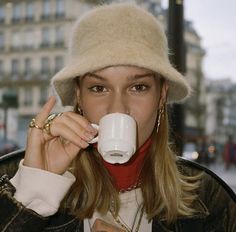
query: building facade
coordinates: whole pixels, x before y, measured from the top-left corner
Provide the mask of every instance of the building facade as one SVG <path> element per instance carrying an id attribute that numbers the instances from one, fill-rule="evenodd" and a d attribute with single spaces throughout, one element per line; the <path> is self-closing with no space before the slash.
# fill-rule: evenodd
<path id="1" fill-rule="evenodd" d="M 206 111 L 206 136 L 210 139 L 215 141 L 219 144 L 224 144 L 227 140 L 229 136 L 232 136 L 233 140 L 236 141 L 236 84 L 232 82 L 232 80 L 228 78 L 223 79 L 215 80 L 207 80 L 206 84 L 207 88 L 206 102 L 207 106 Z"/>
<path id="2" fill-rule="evenodd" d="M 205 54 L 205 52 L 201 44 L 201 39 L 194 28 L 192 22 L 185 20 L 185 31 L 186 53 L 186 73 L 185 75 L 192 88 L 191 97 L 187 101 L 185 105 L 185 134 L 186 140 L 191 140 L 196 142 L 199 138 L 205 136 L 205 130 L 206 108 L 206 92 L 205 79 L 204 74 L 202 69 L 203 65 L 203 61 Z"/>
<path id="3" fill-rule="evenodd" d="M 2 0 L 0 3 L 0 103 L 4 93 L 15 93 L 18 99 L 18 128 L 15 129 L 19 132 L 16 138 L 23 147 L 25 140 L 25 131 L 30 120 L 40 109 L 47 99 L 50 93 L 50 89 L 49 85 L 51 77 L 64 66 L 66 55 L 66 35 L 71 31 L 71 24 L 80 13 L 88 9 L 89 5 L 80 1 L 72 0 L 68 1 L 62 0 L 16 0 L 10 1 Z M 12 124 L 10 121 L 7 126 L 8 130 L 12 129 Z M 2 126 L 0 130 L 5 129 Z"/>
<path id="4" fill-rule="evenodd" d="M 13 93 L 17 96 L 18 102 L 18 106 L 15 121 L 18 117 L 18 122 L 14 129 L 17 133 L 16 138 L 21 146 L 24 146 L 27 126 L 32 117 L 38 112 L 47 99 L 51 92 L 50 85 L 50 80 L 53 75 L 65 65 L 66 61 L 66 49 L 68 42 L 67 40 L 70 33 L 72 22 L 81 14 L 89 9 L 96 4 L 100 3 L 101 1 L 72 0 L 68 1 L 64 0 L 11 0 L 13 1 L 2 0 L 0 3 L 0 103 L 2 100 L 2 96 L 7 93 Z M 202 105 L 202 81 L 203 77 L 201 69 L 202 60 L 204 53 L 201 48 L 200 39 L 195 31 L 189 25 L 185 26 L 185 38 L 187 42 L 187 78 L 193 85 L 198 95 L 191 100 L 197 104 Z M 136 2 L 154 14 L 166 27 L 166 11 L 161 6 L 161 0 L 151 0 L 147 1 L 141 0 L 136 0 Z M 196 113 L 197 109 L 187 110 L 187 116 L 186 125 L 190 128 L 196 129 L 202 128 L 201 121 Z M 12 125 L 15 124 L 8 120 L 7 130 L 12 129 Z M 0 135 L 3 133 L 4 127 L 0 127 Z M 122 0 L 112 2 L 128 2 Z M 106 3 L 112 1 L 102 1 Z M 192 106 L 191 102 L 188 107 Z M 55 110 L 62 110 L 58 108 Z"/>

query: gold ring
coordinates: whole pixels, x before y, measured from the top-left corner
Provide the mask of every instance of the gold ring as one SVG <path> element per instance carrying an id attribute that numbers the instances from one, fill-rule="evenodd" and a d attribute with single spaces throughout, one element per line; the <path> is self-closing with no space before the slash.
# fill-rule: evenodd
<path id="1" fill-rule="evenodd" d="M 63 113 L 55 114 L 56 113 L 49 115 L 43 127 L 44 131 L 48 134 L 51 135 L 51 124 L 53 120 L 57 117 L 61 116 Z"/>
<path id="2" fill-rule="evenodd" d="M 43 128 L 37 125 L 34 117 L 30 122 L 29 124 L 29 128 L 36 128 L 42 130 L 43 130 Z"/>

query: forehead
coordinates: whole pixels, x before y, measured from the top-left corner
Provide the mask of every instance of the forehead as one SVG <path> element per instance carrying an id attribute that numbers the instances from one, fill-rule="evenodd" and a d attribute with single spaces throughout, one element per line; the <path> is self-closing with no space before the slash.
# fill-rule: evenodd
<path id="1" fill-rule="evenodd" d="M 110 66 L 97 71 L 92 73 L 101 74 L 105 74 L 103 75 L 110 74 L 116 74 L 114 73 L 123 74 L 125 77 L 125 74 L 139 74 L 150 73 L 154 73 L 151 70 L 134 66 Z"/>
<path id="2" fill-rule="evenodd" d="M 130 66 L 114 66 L 106 68 L 96 71 L 97 72 L 88 73 L 82 77 L 81 76 L 81 80 L 86 80 L 92 79 L 104 81 L 129 81 L 148 78 L 157 79 L 159 79 L 157 74 L 154 72 L 150 70 L 142 68 Z"/>

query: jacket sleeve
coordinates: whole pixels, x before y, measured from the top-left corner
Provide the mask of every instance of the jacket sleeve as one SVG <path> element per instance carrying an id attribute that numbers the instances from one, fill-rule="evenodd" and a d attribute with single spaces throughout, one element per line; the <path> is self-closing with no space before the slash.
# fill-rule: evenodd
<path id="1" fill-rule="evenodd" d="M 12 231 L 26 232 L 30 231 L 35 232 L 41 232 L 47 223 L 48 219 L 41 216 L 29 209 L 27 209 L 20 203 L 16 201 L 13 197 L 15 190 L 14 186 L 10 182 L 6 174 L 0 178 L 0 231 L 3 232 L 14 232 Z"/>
<path id="2" fill-rule="evenodd" d="M 235 194 L 226 183 L 213 173 L 209 172 L 211 173 L 206 174 L 204 180 L 203 178 L 202 184 L 201 197 L 208 209 L 209 214 L 206 225 L 205 231 L 213 231 L 232 232 L 236 232 L 236 218 L 235 220 L 236 213 L 236 196 Z"/>

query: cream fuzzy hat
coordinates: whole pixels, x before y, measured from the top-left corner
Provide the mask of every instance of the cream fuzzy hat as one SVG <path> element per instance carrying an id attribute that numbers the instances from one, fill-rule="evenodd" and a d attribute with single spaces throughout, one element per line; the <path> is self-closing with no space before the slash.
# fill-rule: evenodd
<path id="1" fill-rule="evenodd" d="M 93 72 L 109 66 L 126 65 L 137 66 L 151 70 L 160 74 L 169 81 L 168 102 L 174 102 L 179 101 L 187 97 L 190 91 L 190 87 L 179 72 L 172 67 L 168 58 L 168 49 L 167 40 L 163 28 L 154 16 L 136 5 L 130 4 L 112 4 L 98 7 L 90 11 L 75 22 L 69 46 L 68 61 L 67 65 L 52 78 L 52 83 L 64 106 L 69 105 L 73 105 L 75 96 L 74 78 L 83 75 L 88 72 Z"/>

